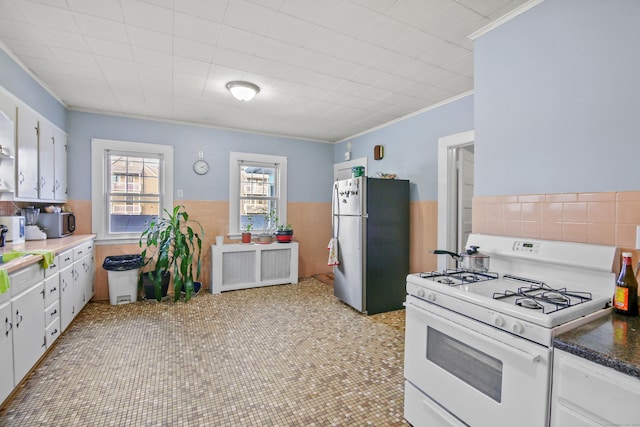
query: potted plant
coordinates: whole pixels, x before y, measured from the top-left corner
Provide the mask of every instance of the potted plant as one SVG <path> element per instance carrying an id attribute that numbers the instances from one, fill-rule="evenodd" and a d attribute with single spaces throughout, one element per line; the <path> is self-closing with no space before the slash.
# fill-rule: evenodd
<path id="1" fill-rule="evenodd" d="M 269 210 L 269 211 L 262 214 L 264 218 L 264 227 L 258 238 L 260 243 L 271 243 L 275 231 L 278 218 L 274 209 Z"/>
<path id="2" fill-rule="evenodd" d="M 276 237 L 276 240 L 281 243 L 286 243 L 291 242 L 293 235 L 293 228 L 291 224 L 288 224 L 284 225 L 278 225 L 278 226 L 275 233 Z"/>
<path id="3" fill-rule="evenodd" d="M 251 243 L 251 233 L 253 226 L 253 219 L 252 215 L 248 215 L 247 218 L 247 223 L 242 227 L 241 240 L 242 243 Z"/>
<path id="4" fill-rule="evenodd" d="M 202 242 L 201 238 L 204 234 L 202 225 L 196 221 L 190 219 L 183 206 L 176 206 L 172 212 L 165 210 L 165 216 L 149 223 L 142 232 L 139 243 L 140 247 L 145 246 L 141 254 L 145 263 L 140 276 L 139 283 L 140 288 L 144 287 L 144 282 L 147 281 L 153 290 L 151 297 L 160 301 L 167 291 L 169 278 L 173 277 L 174 301 L 178 301 L 183 290 L 185 294 L 185 301 L 189 300 L 194 292 L 194 281 L 199 278 L 201 271 L 201 256 Z M 191 225 L 199 226 L 199 233 L 195 233 Z M 196 261 L 196 272 L 194 277 L 194 261 Z"/>

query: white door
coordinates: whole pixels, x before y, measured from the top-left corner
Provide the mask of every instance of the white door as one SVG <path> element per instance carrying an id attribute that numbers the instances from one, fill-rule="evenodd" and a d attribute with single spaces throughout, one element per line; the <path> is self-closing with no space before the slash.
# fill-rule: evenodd
<path id="1" fill-rule="evenodd" d="M 38 159 L 43 159 L 39 163 L 38 167 L 39 173 L 38 185 L 39 189 L 39 198 L 42 200 L 53 200 L 54 196 L 54 140 L 54 126 L 44 120 L 40 122 L 40 132 L 38 146 Z"/>
<path id="2" fill-rule="evenodd" d="M 56 129 L 55 131 L 54 162 L 54 199 L 60 201 L 67 201 L 67 135 L 60 130 Z"/>
<path id="3" fill-rule="evenodd" d="M 437 248 L 459 253 L 458 242 L 461 240 L 458 236 L 458 157 L 457 153 L 460 148 L 464 147 L 472 149 L 475 138 L 475 131 L 467 131 L 438 139 L 438 225 Z M 437 261 L 437 269 L 442 270 L 456 265 L 450 257 L 438 256 Z M 472 215 L 469 210 L 468 215 Z"/>
<path id="4" fill-rule="evenodd" d="M 474 186 L 474 155 L 472 146 L 458 148 L 458 168 L 457 191 L 457 214 L 458 230 L 457 234 L 458 244 L 456 253 L 461 253 L 466 247 L 466 243 L 469 235 L 472 231 L 472 202 Z"/>
<path id="5" fill-rule="evenodd" d="M 16 196 L 22 198 L 37 199 L 38 195 L 38 140 L 39 124 L 37 115 L 27 108 L 19 108 L 17 112 L 17 140 L 16 171 Z"/>
<path id="6" fill-rule="evenodd" d="M 75 308 L 74 289 L 74 267 L 71 265 L 59 272 L 59 276 L 61 316 L 61 330 L 64 332 L 74 318 L 77 311 Z"/>
<path id="7" fill-rule="evenodd" d="M 14 385 L 13 358 L 13 324 L 11 310 L 11 305 L 8 301 L 6 304 L 0 307 L 0 359 L 2 362 L 2 366 L 0 366 L 0 403 L 12 392 Z"/>
<path id="8" fill-rule="evenodd" d="M 371 176 L 367 169 L 367 157 L 363 158 L 355 159 L 350 161 L 342 162 L 334 164 L 334 181 L 336 181 L 351 178 L 352 176 L 352 167 L 361 166 L 365 168 L 365 176 Z"/>
<path id="9" fill-rule="evenodd" d="M 26 291 L 12 301 L 13 336 L 14 356 L 14 374 L 15 382 L 19 383 L 22 379 L 30 370 L 44 353 L 45 347 L 44 294 L 44 285 L 42 282 Z"/>

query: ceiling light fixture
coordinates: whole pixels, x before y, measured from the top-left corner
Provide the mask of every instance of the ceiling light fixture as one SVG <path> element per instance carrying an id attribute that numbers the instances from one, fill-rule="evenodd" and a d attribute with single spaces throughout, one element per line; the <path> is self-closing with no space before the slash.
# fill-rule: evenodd
<path id="1" fill-rule="evenodd" d="M 244 81 L 231 81 L 226 84 L 226 87 L 231 93 L 235 98 L 241 101 L 249 101 L 254 98 L 256 94 L 260 91 L 260 88 L 256 85 L 252 83 Z"/>

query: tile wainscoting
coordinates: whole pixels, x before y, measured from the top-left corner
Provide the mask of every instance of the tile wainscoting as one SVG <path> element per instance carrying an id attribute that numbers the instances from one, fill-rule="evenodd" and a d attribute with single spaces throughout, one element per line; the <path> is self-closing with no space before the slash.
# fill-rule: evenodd
<path id="1" fill-rule="evenodd" d="M 300 242 L 299 265 L 299 276 L 309 276 L 313 274 L 332 271 L 326 264 L 327 257 L 326 246 L 331 234 L 331 208 L 330 203 L 288 203 L 288 222 L 294 225 L 295 239 Z M 215 244 L 215 235 L 226 235 L 228 231 L 228 203 L 224 201 L 194 201 L 180 200 L 175 202 L 185 206 L 191 218 L 201 223 L 205 231 L 205 236 L 203 240 L 202 279 L 204 287 L 208 289 L 210 281 L 210 245 Z M 96 272 L 95 299 L 100 300 L 108 299 L 108 284 L 107 273 L 101 266 L 106 256 L 124 254 L 139 253 L 141 248 L 136 244 L 124 244 L 102 245 L 98 244 L 96 248 Z M 81 200 L 70 200 L 67 205 L 77 218 L 77 233 L 91 233 L 91 201 Z M 231 242 L 225 237 L 227 244 Z"/>
<path id="2" fill-rule="evenodd" d="M 572 242 L 612 245 L 635 251 L 636 226 L 640 224 L 640 191 L 624 192 L 574 193 L 473 197 L 473 232 L 500 235 L 516 236 Z M 640 252 L 635 252 L 633 261 L 638 262 Z"/>

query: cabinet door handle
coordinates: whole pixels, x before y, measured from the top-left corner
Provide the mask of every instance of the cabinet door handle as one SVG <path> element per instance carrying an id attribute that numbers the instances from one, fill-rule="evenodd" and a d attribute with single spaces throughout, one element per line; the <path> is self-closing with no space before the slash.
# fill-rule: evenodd
<path id="1" fill-rule="evenodd" d="M 16 315 L 17 321 L 15 326 L 17 327 L 15 328 L 19 328 L 20 325 L 23 319 L 23 315 L 18 311 L 20 310 L 16 310 Z"/>
<path id="2" fill-rule="evenodd" d="M 52 316 L 53 316 L 57 314 L 57 310 L 55 310 L 49 315 Z"/>
<path id="3" fill-rule="evenodd" d="M 51 332 L 51 336 L 53 336 L 57 334 L 58 332 L 58 330 L 57 329 L 53 329 L 55 330 Z"/>
<path id="4" fill-rule="evenodd" d="M 8 336 L 10 332 L 11 331 L 13 326 L 7 316 L 5 319 L 5 336 Z"/>
<path id="5" fill-rule="evenodd" d="M 57 291 L 57 289 L 58 288 L 54 287 L 50 290 L 50 293 L 53 293 Z"/>
<path id="6" fill-rule="evenodd" d="M 45 179 L 43 175 L 40 180 L 41 182 L 40 186 L 44 189 L 45 185 Z"/>
<path id="7" fill-rule="evenodd" d="M 25 177 L 21 170 L 19 172 L 19 184 L 23 184 L 25 180 Z"/>

